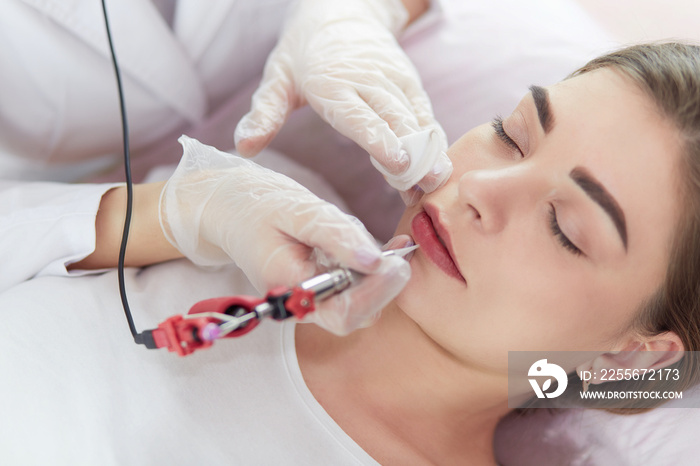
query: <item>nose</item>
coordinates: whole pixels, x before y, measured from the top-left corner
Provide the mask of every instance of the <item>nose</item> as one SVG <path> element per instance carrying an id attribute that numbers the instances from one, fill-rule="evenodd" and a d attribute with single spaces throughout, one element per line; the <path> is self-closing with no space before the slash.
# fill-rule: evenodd
<path id="1" fill-rule="evenodd" d="M 546 178 L 543 174 L 523 164 L 491 169 L 479 169 L 468 171 L 460 177 L 458 187 L 458 196 L 461 204 L 474 219 L 479 228 L 485 233 L 497 233 L 501 231 L 518 216 L 532 212 L 551 189 L 551 184 L 547 183 Z"/>

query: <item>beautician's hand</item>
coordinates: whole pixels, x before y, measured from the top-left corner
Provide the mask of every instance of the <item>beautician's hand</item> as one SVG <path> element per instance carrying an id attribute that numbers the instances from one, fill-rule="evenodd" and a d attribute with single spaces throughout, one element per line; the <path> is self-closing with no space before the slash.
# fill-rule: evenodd
<path id="1" fill-rule="evenodd" d="M 290 178 L 266 169 L 246 159 L 222 152 L 184 136 L 180 140 L 184 148 L 184 155 L 176 171 L 163 188 L 160 204 L 161 228 L 171 244 L 192 261 L 201 265 L 221 265 L 235 262 L 262 294 L 273 286 L 296 284 L 320 272 L 316 257 L 330 258 L 333 262 L 368 274 L 357 286 L 343 293 L 342 299 L 332 299 L 322 303 L 310 320 L 337 334 L 345 334 L 357 328 L 371 324 L 383 307 L 399 293 L 410 277 L 410 268 L 407 262 L 397 257 L 384 258 L 371 236 L 357 220 L 343 213 L 335 206 L 322 200 Z"/>
<path id="2" fill-rule="evenodd" d="M 369 152 L 373 164 L 385 177 L 391 186 L 409 195 L 416 184 L 427 193 L 442 185 L 451 174 L 452 165 L 446 154 L 447 140 L 444 132 L 434 117 L 429 99 L 422 87 L 418 73 L 394 37 L 406 24 L 409 15 L 400 0 L 301 0 L 285 27 L 283 35 L 267 61 L 262 82 L 252 98 L 252 109 L 239 123 L 235 132 L 236 149 L 244 156 L 253 156 L 265 147 L 281 128 L 292 111 L 308 103 L 317 113 L 342 134 L 352 139 Z"/>

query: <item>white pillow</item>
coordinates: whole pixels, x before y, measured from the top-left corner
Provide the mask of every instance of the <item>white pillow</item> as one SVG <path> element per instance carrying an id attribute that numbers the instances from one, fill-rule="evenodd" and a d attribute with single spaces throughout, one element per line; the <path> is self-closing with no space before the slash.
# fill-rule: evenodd
<path id="1" fill-rule="evenodd" d="M 618 415 L 599 410 L 563 409 L 554 412 L 544 409 L 537 409 L 534 413 L 526 415 L 510 415 L 499 424 L 495 440 L 495 448 L 499 463 L 504 465 L 535 466 L 559 465 L 578 466 L 604 465 L 629 466 L 645 464 L 650 465 L 698 465 L 700 446 L 697 441 L 697 433 L 700 426 L 700 412 L 697 408 L 681 407 L 676 406 L 700 406 L 700 392 L 696 389 L 683 391 L 684 399 L 670 402 L 662 407 L 646 413 L 631 415 Z"/>

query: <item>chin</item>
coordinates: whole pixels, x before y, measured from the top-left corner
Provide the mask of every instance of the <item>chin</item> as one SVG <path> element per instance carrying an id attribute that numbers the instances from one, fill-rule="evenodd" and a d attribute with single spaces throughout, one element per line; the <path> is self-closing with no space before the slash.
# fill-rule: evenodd
<path id="1" fill-rule="evenodd" d="M 421 320 L 422 315 L 429 315 L 434 313 L 434 309 L 439 300 L 434 293 L 433 287 L 428 284 L 426 278 L 424 269 L 417 264 L 414 257 L 410 260 L 411 268 L 411 277 L 408 283 L 394 300 L 393 303 L 414 320 Z"/>

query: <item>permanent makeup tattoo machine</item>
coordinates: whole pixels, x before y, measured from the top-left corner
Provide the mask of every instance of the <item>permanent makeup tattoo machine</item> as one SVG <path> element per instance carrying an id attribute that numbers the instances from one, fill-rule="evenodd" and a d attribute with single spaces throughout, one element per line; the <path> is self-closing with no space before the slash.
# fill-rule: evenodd
<path id="1" fill-rule="evenodd" d="M 128 324 L 135 342 L 150 349 L 165 348 L 183 357 L 197 350 L 210 347 L 216 339 L 242 336 L 255 328 L 263 318 L 282 320 L 292 317 L 300 319 L 316 309 L 316 304 L 344 291 L 361 279 L 363 275 L 346 268 L 337 268 L 308 279 L 294 287 L 278 287 L 271 290 L 262 298 L 242 295 L 208 299 L 194 304 L 186 315 L 174 315 L 152 329 L 137 333 L 126 295 L 124 275 L 124 260 L 131 218 L 133 199 L 133 185 L 131 177 L 127 120 L 119 67 L 116 59 L 104 0 L 102 0 L 106 31 L 117 83 L 121 112 L 127 193 L 127 209 L 118 264 L 118 271 L 120 295 Z M 382 255 L 396 255 L 403 257 L 419 246 L 414 246 L 401 249 L 386 251 Z"/>
<path id="2" fill-rule="evenodd" d="M 242 336 L 255 328 L 262 319 L 269 318 L 280 321 L 292 317 L 300 319 L 316 309 L 316 304 L 340 293 L 362 279 L 362 274 L 346 268 L 337 268 L 313 277 L 293 287 L 278 287 L 271 290 L 262 298 L 241 295 L 208 299 L 197 303 L 192 307 L 187 315 L 176 315 L 164 321 L 155 329 L 145 331 L 141 333 L 141 343 L 150 349 L 165 348 L 181 356 L 185 356 L 197 350 L 211 346 L 216 339 Z M 401 249 L 385 251 L 383 256 L 396 255 L 402 257 L 414 250 L 417 245 Z"/>

